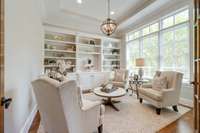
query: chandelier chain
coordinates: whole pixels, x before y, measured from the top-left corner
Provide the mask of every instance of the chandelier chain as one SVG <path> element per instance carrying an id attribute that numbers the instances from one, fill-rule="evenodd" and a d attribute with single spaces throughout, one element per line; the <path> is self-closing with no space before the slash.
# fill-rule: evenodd
<path id="1" fill-rule="evenodd" d="M 107 13 L 109 19 L 110 17 L 110 0 L 107 0 L 108 4 L 107 2 L 108 9 L 108 13 L 107 11 L 108 15 Z"/>

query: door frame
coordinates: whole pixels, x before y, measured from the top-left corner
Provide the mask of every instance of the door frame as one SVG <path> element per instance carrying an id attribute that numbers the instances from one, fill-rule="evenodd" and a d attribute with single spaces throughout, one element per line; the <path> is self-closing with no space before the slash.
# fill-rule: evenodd
<path id="1" fill-rule="evenodd" d="M 5 17 L 4 12 L 5 14 L 4 5 L 4 0 L 1 0 L 0 3 L 1 20 L 0 23 L 1 36 L 0 39 L 0 98 L 4 97 L 4 30 L 5 32 L 4 25 L 4 15 Z M 0 133 L 4 133 L 4 107 L 2 106 L 0 106 Z"/>

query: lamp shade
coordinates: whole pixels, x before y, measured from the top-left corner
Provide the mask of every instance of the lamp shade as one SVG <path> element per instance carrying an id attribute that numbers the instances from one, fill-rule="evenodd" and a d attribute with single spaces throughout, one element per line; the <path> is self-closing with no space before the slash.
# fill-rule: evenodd
<path id="1" fill-rule="evenodd" d="M 136 66 L 139 67 L 143 67 L 145 64 L 144 58 L 138 58 L 134 61 L 136 62 Z"/>

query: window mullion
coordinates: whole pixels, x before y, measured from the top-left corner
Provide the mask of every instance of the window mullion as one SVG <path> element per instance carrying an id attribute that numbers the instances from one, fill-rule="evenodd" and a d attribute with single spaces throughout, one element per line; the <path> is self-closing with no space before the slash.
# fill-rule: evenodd
<path id="1" fill-rule="evenodd" d="M 161 49 L 161 33 L 162 23 L 163 22 L 159 21 L 159 25 L 158 38 L 158 68 L 160 71 L 161 67 L 162 60 Z"/>

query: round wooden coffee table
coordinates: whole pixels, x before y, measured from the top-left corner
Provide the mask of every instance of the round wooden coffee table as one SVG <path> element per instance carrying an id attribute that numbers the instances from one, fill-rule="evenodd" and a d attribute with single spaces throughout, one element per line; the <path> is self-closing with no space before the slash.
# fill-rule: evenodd
<path id="1" fill-rule="evenodd" d="M 98 87 L 93 90 L 94 94 L 98 96 L 108 98 L 106 99 L 107 100 L 103 99 L 105 105 L 111 106 L 111 107 L 117 111 L 119 111 L 119 109 L 113 104 L 116 103 L 120 102 L 121 101 L 116 101 L 112 100 L 112 98 L 116 98 L 121 97 L 125 95 L 126 95 L 126 93 L 125 89 L 121 88 L 119 88 L 116 90 L 110 93 L 108 93 L 101 91 L 102 87 Z"/>

